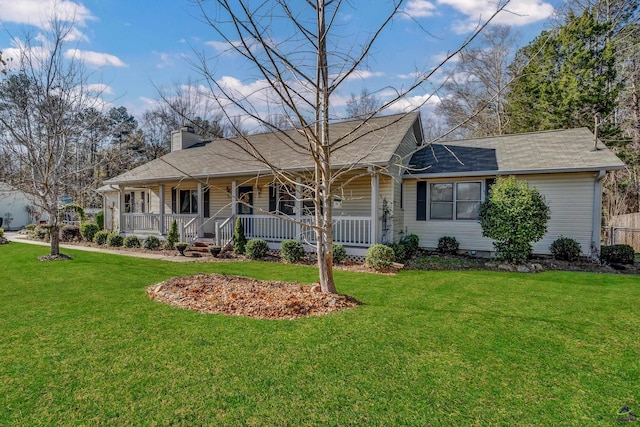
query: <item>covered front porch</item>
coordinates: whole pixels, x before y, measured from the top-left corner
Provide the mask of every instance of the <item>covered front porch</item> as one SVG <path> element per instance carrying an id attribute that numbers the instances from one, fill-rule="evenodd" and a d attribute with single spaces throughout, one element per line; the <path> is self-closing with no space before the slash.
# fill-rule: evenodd
<path id="1" fill-rule="evenodd" d="M 109 212 L 105 225 L 124 234 L 166 236 L 174 219 L 178 226 L 179 240 L 189 242 L 204 238 L 219 245 L 224 245 L 232 240 L 236 217 L 241 219 L 247 239 L 258 238 L 266 240 L 272 248 L 279 247 L 280 242 L 291 239 L 299 241 L 306 245 L 316 244 L 316 237 L 312 226 L 315 219 L 296 187 L 289 193 L 285 192 L 267 177 L 259 179 L 219 179 L 203 182 L 183 181 L 131 186 L 111 187 L 109 192 L 105 191 L 105 211 Z M 333 241 L 353 250 L 349 252 L 359 252 L 386 238 L 380 220 L 380 200 L 385 197 L 380 194 L 380 176 L 374 173 L 351 181 L 340 197 L 335 198 L 333 206 Z"/>

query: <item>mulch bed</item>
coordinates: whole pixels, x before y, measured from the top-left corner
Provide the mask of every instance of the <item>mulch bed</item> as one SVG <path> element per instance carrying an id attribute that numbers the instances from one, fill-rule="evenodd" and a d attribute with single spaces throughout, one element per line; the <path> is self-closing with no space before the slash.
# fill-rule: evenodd
<path id="1" fill-rule="evenodd" d="M 356 307 L 362 303 L 349 296 L 313 291 L 312 286 L 295 283 L 275 281 L 264 281 L 242 277 L 213 274 L 199 274 L 192 276 L 173 278 L 147 288 L 147 293 L 151 299 L 179 307 L 204 313 L 210 313 L 249 317 L 261 319 L 295 319 L 303 317 L 318 316 Z"/>

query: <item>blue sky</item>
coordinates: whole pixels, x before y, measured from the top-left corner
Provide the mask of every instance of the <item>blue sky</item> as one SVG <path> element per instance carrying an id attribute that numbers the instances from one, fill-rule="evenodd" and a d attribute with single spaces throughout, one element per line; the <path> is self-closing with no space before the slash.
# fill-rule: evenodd
<path id="1" fill-rule="evenodd" d="M 156 87 L 165 87 L 190 80 L 196 83 L 202 78 L 189 62 L 195 60 L 195 51 L 217 56 L 214 76 L 243 92 L 260 85 L 259 80 L 236 55 L 224 54 L 222 40 L 202 21 L 199 9 L 189 0 L 0 0 L 0 47 L 5 57 L 10 56 L 26 32 L 36 35 L 44 29 L 46 20 L 54 7 L 75 18 L 77 31 L 73 40 L 68 46 L 93 74 L 92 83 L 105 85 L 104 97 L 108 106 L 125 106 L 131 113 L 138 115 L 154 104 L 157 97 Z M 403 9 L 407 13 L 396 17 L 374 50 L 366 68 L 361 70 L 360 77 L 349 82 L 336 97 L 336 105 L 345 102 L 349 95 L 365 87 L 374 92 L 382 88 L 401 86 L 405 78 L 417 69 L 426 70 L 461 43 L 478 22 L 489 16 L 496 7 L 495 0 L 407 0 Z M 497 22 L 513 26 L 521 34 L 520 45 L 525 44 L 540 32 L 560 0 L 511 0 L 507 11 L 496 18 Z M 341 17 L 342 28 L 354 38 L 375 28 L 382 9 L 391 3 L 387 0 L 354 0 Z M 417 102 L 428 93 L 426 88 L 423 93 L 417 92 L 413 101 Z"/>

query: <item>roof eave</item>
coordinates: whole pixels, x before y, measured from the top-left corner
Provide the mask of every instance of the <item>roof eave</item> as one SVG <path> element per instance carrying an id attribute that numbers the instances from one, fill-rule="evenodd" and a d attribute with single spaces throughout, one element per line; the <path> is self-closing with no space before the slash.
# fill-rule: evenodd
<path id="1" fill-rule="evenodd" d="M 579 168 L 567 168 L 545 169 L 499 170 L 477 171 L 453 172 L 431 173 L 409 174 L 404 174 L 402 179 L 447 178 L 481 176 L 523 175 L 544 174 L 565 173 L 596 172 L 603 170 L 607 171 L 624 169 L 624 165 L 601 165 L 603 166 L 598 166 Z"/>

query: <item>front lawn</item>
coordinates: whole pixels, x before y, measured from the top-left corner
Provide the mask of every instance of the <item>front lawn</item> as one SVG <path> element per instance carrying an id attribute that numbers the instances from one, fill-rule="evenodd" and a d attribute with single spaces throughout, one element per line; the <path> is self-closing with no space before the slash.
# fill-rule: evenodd
<path id="1" fill-rule="evenodd" d="M 396 276 L 335 271 L 339 291 L 363 301 L 364 306 L 327 316 L 291 321 L 275 321 L 199 314 L 148 300 L 145 287 L 173 276 L 209 272 L 243 275 L 257 278 L 312 283 L 317 280 L 315 268 L 258 262 L 183 264 L 68 250 L 75 260 L 41 263 L 35 259 L 49 251 L 44 247 L 13 243 L 0 246 L 0 425 L 396 425 L 615 425 L 617 410 L 628 404 L 636 415 L 640 410 L 640 277 L 560 272 L 525 274 L 478 271 L 401 272 Z"/>

